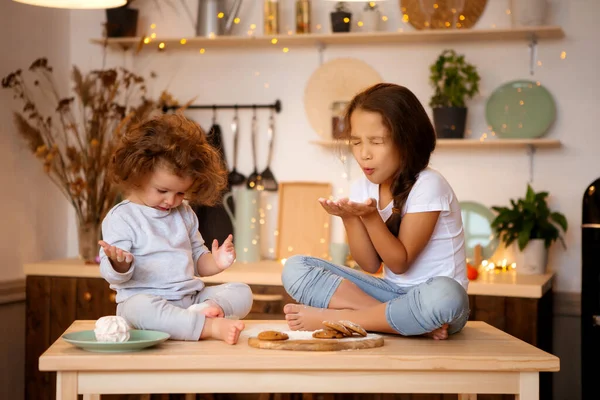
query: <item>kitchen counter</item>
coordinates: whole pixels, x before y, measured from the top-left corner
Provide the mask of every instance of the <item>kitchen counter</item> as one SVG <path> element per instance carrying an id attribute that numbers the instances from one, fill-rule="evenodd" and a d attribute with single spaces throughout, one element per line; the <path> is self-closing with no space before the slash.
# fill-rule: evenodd
<path id="1" fill-rule="evenodd" d="M 519 275 L 513 270 L 502 272 L 497 270 L 492 272 L 481 272 L 477 280 L 469 282 L 468 295 L 498 296 L 540 299 L 552 286 L 554 273 L 539 275 Z M 242 282 L 251 285 L 281 286 L 281 278 L 282 264 L 278 261 L 262 261 L 254 263 L 236 263 L 224 272 L 214 276 L 201 278 L 207 283 Z M 98 265 L 85 265 L 80 259 L 65 259 L 42 262 L 24 264 L 24 273 L 28 276 L 81 277 L 90 278 L 101 278 Z"/>

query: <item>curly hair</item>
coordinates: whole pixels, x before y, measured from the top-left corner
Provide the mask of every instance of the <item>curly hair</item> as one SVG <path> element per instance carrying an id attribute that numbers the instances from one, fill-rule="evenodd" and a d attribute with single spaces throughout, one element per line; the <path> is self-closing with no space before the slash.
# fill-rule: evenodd
<path id="1" fill-rule="evenodd" d="M 206 134 L 198 124 L 186 118 L 181 113 L 161 115 L 146 121 L 135 124 L 117 141 L 110 163 L 109 172 L 110 179 L 123 190 L 128 191 L 140 186 L 145 178 L 158 167 L 165 167 L 177 176 L 192 178 L 193 183 L 186 195 L 186 199 L 193 204 L 213 206 L 221 201 L 224 190 L 227 186 L 227 171 L 219 154 L 208 142 Z"/>

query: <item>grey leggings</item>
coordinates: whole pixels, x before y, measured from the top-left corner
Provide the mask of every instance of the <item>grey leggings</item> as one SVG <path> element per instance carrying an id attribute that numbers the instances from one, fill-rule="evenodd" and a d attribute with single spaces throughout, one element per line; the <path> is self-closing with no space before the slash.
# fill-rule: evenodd
<path id="1" fill-rule="evenodd" d="M 117 309 L 117 315 L 122 316 L 136 329 L 156 330 L 169 333 L 174 340 L 186 340 L 195 341 L 199 339 L 205 323 L 205 316 L 200 312 L 188 309 L 191 305 L 200 304 L 208 300 L 213 301 L 222 308 L 226 317 L 241 319 L 245 317 L 251 310 L 253 299 L 251 290 L 248 285 L 241 283 L 229 283 L 215 286 L 208 286 L 192 295 L 188 295 L 179 300 L 167 300 L 159 296 L 146 294 L 137 294 L 118 304 Z"/>
<path id="2" fill-rule="evenodd" d="M 386 304 L 386 318 L 389 325 L 401 335 L 421 335 L 439 328 L 444 324 L 449 324 L 449 335 L 458 332 L 465 326 L 470 312 L 467 291 L 454 279 L 442 276 L 431 278 L 425 282 L 411 287 L 399 287 L 384 280 L 344 266 L 339 266 L 318 258 L 297 255 L 291 257 L 286 261 L 282 276 L 283 285 L 291 297 L 301 304 L 327 309 L 332 296 L 343 279 L 347 279 L 357 285 L 364 293 Z"/>

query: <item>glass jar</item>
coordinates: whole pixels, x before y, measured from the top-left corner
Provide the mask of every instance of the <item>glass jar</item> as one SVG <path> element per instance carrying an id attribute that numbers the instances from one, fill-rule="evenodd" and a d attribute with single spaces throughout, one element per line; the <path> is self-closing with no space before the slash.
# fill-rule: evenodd
<path id="1" fill-rule="evenodd" d="M 264 0 L 264 11 L 263 18 L 264 35 L 277 35 L 279 32 L 279 17 L 278 12 L 279 4 L 278 0 Z"/>
<path id="2" fill-rule="evenodd" d="M 332 103 L 332 139 L 341 139 L 345 137 L 345 113 L 348 102 L 342 101 L 337 101 Z"/>
<path id="3" fill-rule="evenodd" d="M 311 9 L 309 0 L 296 0 L 296 14 L 295 12 L 296 19 L 296 33 L 301 34 L 310 33 L 311 15 Z"/>

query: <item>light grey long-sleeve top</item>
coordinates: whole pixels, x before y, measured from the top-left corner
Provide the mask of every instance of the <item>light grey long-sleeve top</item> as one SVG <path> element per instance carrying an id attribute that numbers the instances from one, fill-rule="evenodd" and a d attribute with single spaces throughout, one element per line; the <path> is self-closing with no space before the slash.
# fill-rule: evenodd
<path id="1" fill-rule="evenodd" d="M 177 300 L 203 289 L 204 284 L 197 274 L 197 261 L 208 250 L 198 229 L 198 218 L 186 201 L 170 211 L 164 211 L 125 200 L 115 206 L 109 211 L 102 224 L 103 240 L 109 244 L 131 253 L 135 257 L 128 272 L 122 273 L 115 271 L 104 251 L 100 247 L 100 272 L 112 289 L 117 291 L 116 300 L 119 304 L 135 294 L 141 293 L 160 296 L 168 300 Z"/>

